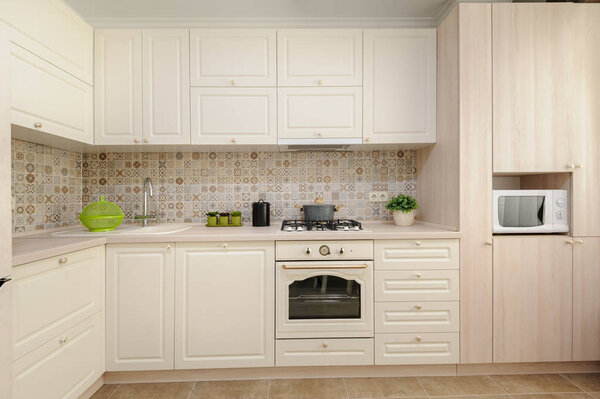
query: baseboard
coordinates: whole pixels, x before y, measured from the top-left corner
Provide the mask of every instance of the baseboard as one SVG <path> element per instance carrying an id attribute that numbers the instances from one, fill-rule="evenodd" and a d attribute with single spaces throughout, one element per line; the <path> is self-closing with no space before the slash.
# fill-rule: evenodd
<path id="1" fill-rule="evenodd" d="M 104 385 L 105 381 L 103 376 L 102 376 L 97 380 L 83 393 L 79 396 L 79 399 L 88 399 L 92 396 Z"/>
<path id="2" fill-rule="evenodd" d="M 550 374 L 563 373 L 573 373 L 600 372 L 600 362 L 545 362 L 541 363 L 504 363 L 482 364 L 457 364 L 457 375 L 488 375 L 511 374 L 535 374 L 546 373 Z"/>

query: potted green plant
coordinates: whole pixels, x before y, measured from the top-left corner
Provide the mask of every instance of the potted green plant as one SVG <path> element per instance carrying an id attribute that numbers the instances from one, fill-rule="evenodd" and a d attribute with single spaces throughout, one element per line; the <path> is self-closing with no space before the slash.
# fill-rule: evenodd
<path id="1" fill-rule="evenodd" d="M 399 194 L 399 195 L 390 199 L 387 203 L 385 207 L 393 212 L 393 217 L 395 225 L 404 226 L 411 226 L 414 222 L 414 210 L 418 209 L 418 204 L 417 200 L 413 197 L 409 195 Z"/>
<path id="2" fill-rule="evenodd" d="M 219 225 L 224 226 L 228 225 L 229 223 L 229 212 L 221 212 L 223 213 L 219 213 Z"/>
<path id="3" fill-rule="evenodd" d="M 217 224 L 217 220 L 218 212 L 207 212 L 206 214 L 207 218 L 207 222 L 208 226 L 216 226 Z"/>
<path id="4" fill-rule="evenodd" d="M 231 213 L 231 224 L 234 225 L 240 225 L 241 223 L 242 216 L 242 212 L 240 211 L 235 211 Z"/>

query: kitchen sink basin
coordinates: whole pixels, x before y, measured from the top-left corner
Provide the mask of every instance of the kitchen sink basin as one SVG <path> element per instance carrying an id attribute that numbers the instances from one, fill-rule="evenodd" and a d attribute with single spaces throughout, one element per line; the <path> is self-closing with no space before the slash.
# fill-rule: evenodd
<path id="1" fill-rule="evenodd" d="M 120 226 L 113 231 L 101 232 L 91 232 L 85 228 L 81 227 L 81 228 L 52 233 L 53 236 L 58 237 L 79 237 L 102 236 L 133 236 L 156 235 L 164 235 L 176 233 L 190 229 L 193 225 L 185 224 L 161 224 L 159 225 L 153 225 L 146 227 L 142 227 L 134 225 L 130 225 Z"/>

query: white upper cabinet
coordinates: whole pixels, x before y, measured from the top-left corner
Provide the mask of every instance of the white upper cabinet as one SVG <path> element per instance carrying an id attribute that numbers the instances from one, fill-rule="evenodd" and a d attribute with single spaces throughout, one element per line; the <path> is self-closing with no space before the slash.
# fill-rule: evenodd
<path id="1" fill-rule="evenodd" d="M 360 86 L 362 82 L 362 29 L 285 29 L 278 30 L 277 37 L 278 80 L 278 86 Z"/>
<path id="2" fill-rule="evenodd" d="M 0 1 L 0 19 L 6 22 L 11 29 L 11 41 L 28 50 L 66 72 L 91 85 L 93 80 L 93 29 L 61 0 L 13 0 L 13 1 Z M 55 101 L 57 93 L 54 94 Z"/>
<path id="3" fill-rule="evenodd" d="M 436 139 L 436 29 L 370 29 L 364 31 L 364 142 L 369 143 L 434 143 Z"/>
<path id="4" fill-rule="evenodd" d="M 142 31 L 143 82 L 143 142 L 151 144 L 190 144 L 189 65 L 189 31 L 185 29 L 157 29 Z"/>
<path id="5" fill-rule="evenodd" d="M 302 141 L 294 142 L 289 140 L 302 140 L 343 139 L 347 143 L 349 138 L 358 140 L 357 144 L 362 141 L 362 91 L 360 87 L 326 87 L 321 88 L 278 88 L 278 134 L 279 142 L 283 144 L 301 144 Z"/>
<path id="6" fill-rule="evenodd" d="M 17 125 L 69 139 L 86 143 L 93 143 L 93 87 L 15 44 L 11 44 L 10 53 L 10 91 L 11 123 Z"/>
<path id="7" fill-rule="evenodd" d="M 246 86 L 276 86 L 276 30 L 272 29 L 192 29 L 190 33 L 190 52 L 191 86 L 219 86 L 223 87 Z"/>
<path id="8" fill-rule="evenodd" d="M 96 30 L 95 35 L 95 144 L 132 144 L 142 142 L 142 30 L 116 30 Z"/>
<path id="9" fill-rule="evenodd" d="M 276 88 L 191 88 L 192 116 L 192 144 L 276 144 L 277 140 Z"/>

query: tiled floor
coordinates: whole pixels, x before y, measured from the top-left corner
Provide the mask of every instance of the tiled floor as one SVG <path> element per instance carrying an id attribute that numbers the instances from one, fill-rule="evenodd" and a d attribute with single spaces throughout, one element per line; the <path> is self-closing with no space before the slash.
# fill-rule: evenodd
<path id="1" fill-rule="evenodd" d="M 290 379 L 169 383 L 144 384 L 105 385 L 91 398 L 96 399 L 379 399 L 430 398 L 445 397 L 449 399 L 558 399 L 600 399 L 600 374 L 539 374 L 534 375 L 435 377 L 351 378 L 313 379 Z"/>

